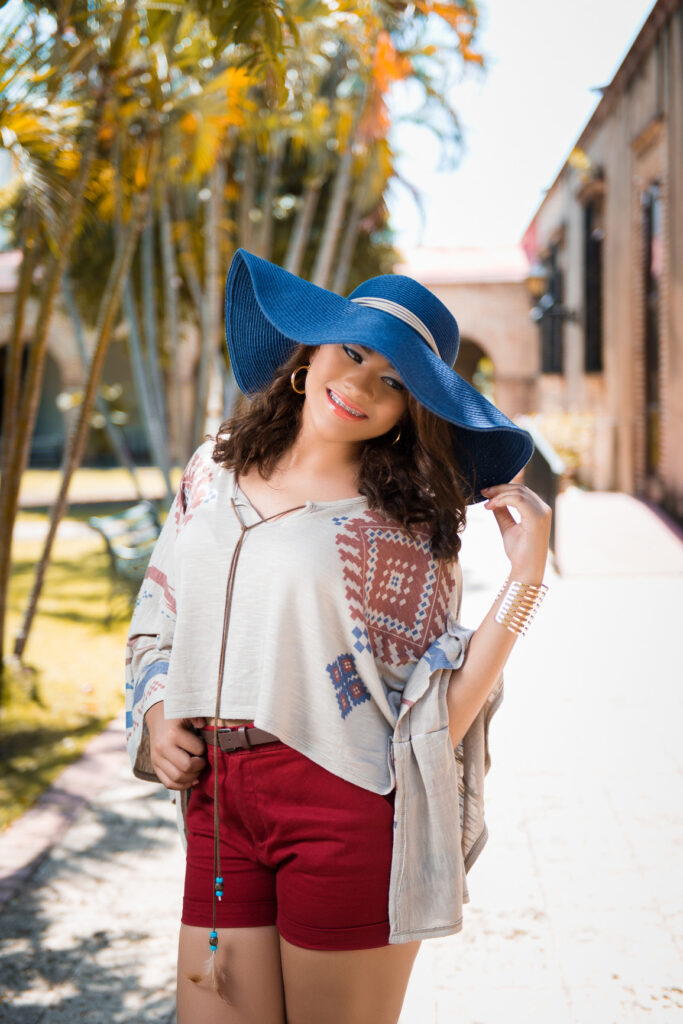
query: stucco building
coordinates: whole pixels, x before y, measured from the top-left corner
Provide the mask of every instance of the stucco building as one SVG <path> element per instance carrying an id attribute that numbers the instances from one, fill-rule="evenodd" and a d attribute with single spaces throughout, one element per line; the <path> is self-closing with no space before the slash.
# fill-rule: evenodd
<path id="1" fill-rule="evenodd" d="M 541 412 L 564 411 L 592 416 L 593 446 L 584 474 L 588 485 L 642 494 L 683 520 L 683 0 L 658 0 L 611 83 L 604 89 L 598 105 L 527 230 L 523 242 L 529 261 L 544 272 L 538 305 L 541 361 L 536 405 Z"/>
<path id="2" fill-rule="evenodd" d="M 414 277 L 436 294 L 452 312 L 458 321 L 461 341 L 454 369 L 490 399 L 510 418 L 536 409 L 539 362 L 538 330 L 529 318 L 530 300 L 527 282 L 529 268 L 527 258 L 520 245 L 479 248 L 414 248 L 403 253 L 403 261 L 394 270 Z"/>

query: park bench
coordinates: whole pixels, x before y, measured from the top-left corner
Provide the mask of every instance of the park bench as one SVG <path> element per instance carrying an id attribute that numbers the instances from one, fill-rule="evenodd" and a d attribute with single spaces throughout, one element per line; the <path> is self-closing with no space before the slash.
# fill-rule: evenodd
<path id="1" fill-rule="evenodd" d="M 139 583 L 144 576 L 151 553 L 161 529 L 156 510 L 153 504 L 147 501 L 142 501 L 120 512 L 105 516 L 93 516 L 88 519 L 89 525 L 104 538 L 111 561 L 112 567 L 116 576 L 132 583 Z"/>

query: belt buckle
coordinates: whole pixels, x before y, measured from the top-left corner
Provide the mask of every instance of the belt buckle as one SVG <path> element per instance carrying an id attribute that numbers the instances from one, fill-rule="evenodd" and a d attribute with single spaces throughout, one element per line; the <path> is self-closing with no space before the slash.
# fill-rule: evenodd
<path id="1" fill-rule="evenodd" d="M 249 750 L 252 746 L 247 735 L 248 726 L 240 726 L 236 729 L 227 729 L 221 732 L 221 740 L 220 745 L 224 752 L 234 752 L 238 750 Z"/>
<path id="2" fill-rule="evenodd" d="M 251 749 L 252 745 L 247 735 L 247 730 L 251 727 L 247 726 L 239 726 L 237 730 L 233 730 L 233 732 L 239 735 L 239 741 L 237 749 L 243 749 L 247 750 Z"/>

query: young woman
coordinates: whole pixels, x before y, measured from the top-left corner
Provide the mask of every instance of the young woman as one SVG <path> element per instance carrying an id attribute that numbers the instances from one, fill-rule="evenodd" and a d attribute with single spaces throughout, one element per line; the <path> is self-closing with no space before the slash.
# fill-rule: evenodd
<path id="1" fill-rule="evenodd" d="M 459 931 L 467 892 L 465 876 L 486 840 L 482 798 L 490 718 L 502 696 L 502 670 L 514 643 L 541 602 L 551 511 L 535 493 L 513 479 L 532 455 L 531 439 L 451 369 L 459 348 L 457 323 L 441 301 L 411 278 L 388 275 L 366 281 L 347 299 L 318 288 L 247 252 L 236 253 L 226 285 L 226 335 L 236 381 L 252 401 L 196 452 L 189 463 L 141 589 L 130 631 L 127 680 L 129 747 L 135 772 L 180 793 L 187 862 L 178 965 L 178 1024 L 396 1024 L 420 939 Z M 510 576 L 476 632 L 460 626 L 461 574 L 457 556 L 468 503 L 483 499 L 495 515 L 510 564 Z"/>

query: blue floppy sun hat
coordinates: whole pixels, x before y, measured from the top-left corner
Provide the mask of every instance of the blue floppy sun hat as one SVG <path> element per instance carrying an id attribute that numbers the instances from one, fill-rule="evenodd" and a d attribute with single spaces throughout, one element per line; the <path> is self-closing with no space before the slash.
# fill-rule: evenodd
<path id="1" fill-rule="evenodd" d="M 243 392 L 250 395 L 267 387 L 278 367 L 288 359 L 297 345 L 362 344 L 382 354 L 395 368 L 407 388 L 422 405 L 454 426 L 458 468 L 472 490 L 470 502 L 481 501 L 481 488 L 510 481 L 528 462 L 534 449 L 530 434 L 517 426 L 452 368 L 460 346 L 457 322 L 445 305 L 419 282 L 403 275 L 381 275 L 365 281 L 346 298 L 304 280 L 272 263 L 239 248 L 234 255 L 226 280 L 225 307 L 225 330 L 230 359 L 237 384 Z"/>

